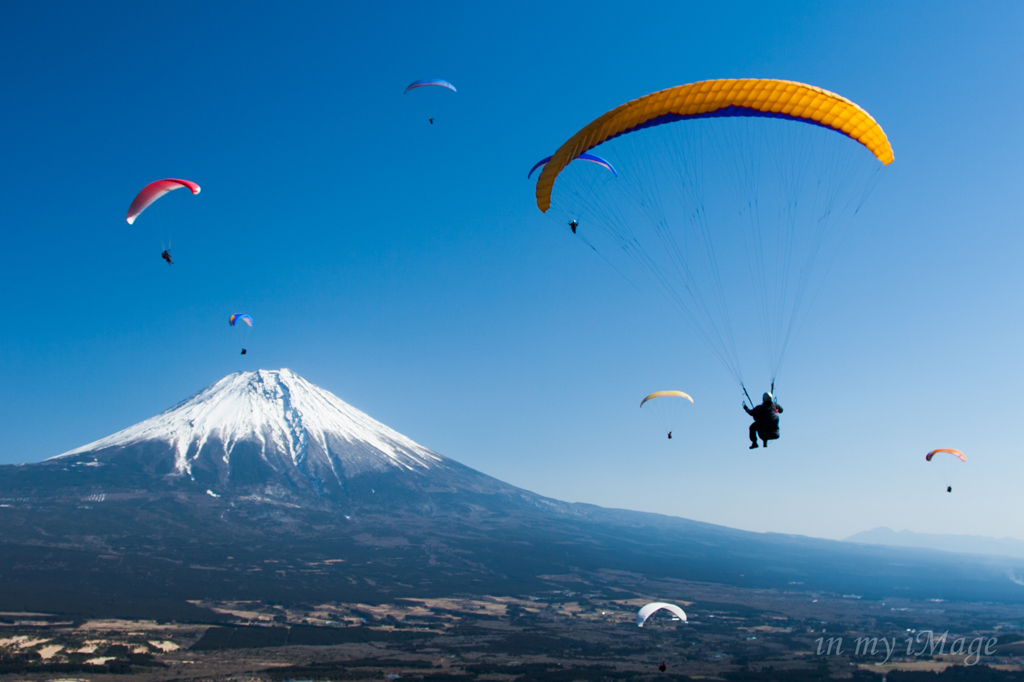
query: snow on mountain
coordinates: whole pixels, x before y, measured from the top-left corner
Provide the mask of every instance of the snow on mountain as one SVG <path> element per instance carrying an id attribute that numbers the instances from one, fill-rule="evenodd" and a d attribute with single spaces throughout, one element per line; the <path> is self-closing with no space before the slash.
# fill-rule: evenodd
<path id="1" fill-rule="evenodd" d="M 54 457 L 50 461 L 90 453 L 121 451 L 140 445 L 165 451 L 164 442 L 173 455 L 173 473 L 194 478 L 196 468 L 222 471 L 222 478 L 230 478 L 238 459 L 253 460 L 253 455 L 276 472 L 297 472 L 315 484 L 331 478 L 336 484 L 359 474 L 399 470 L 424 472 L 436 467 L 446 468 L 446 459 L 357 410 L 329 392 L 314 385 L 287 369 L 254 371 L 231 374 L 161 414 L 102 439 Z"/>

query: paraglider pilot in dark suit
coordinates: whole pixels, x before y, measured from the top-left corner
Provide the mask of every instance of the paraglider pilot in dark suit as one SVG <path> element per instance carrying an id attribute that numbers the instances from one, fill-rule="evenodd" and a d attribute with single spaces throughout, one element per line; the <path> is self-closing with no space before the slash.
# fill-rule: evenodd
<path id="1" fill-rule="evenodd" d="M 762 404 L 749 409 L 744 402 L 743 408 L 754 420 L 749 429 L 751 444 L 750 449 L 759 448 L 757 440 L 759 436 L 767 448 L 767 441 L 776 439 L 780 437 L 779 416 L 784 410 L 775 401 L 774 396 L 770 393 L 764 393 Z"/>

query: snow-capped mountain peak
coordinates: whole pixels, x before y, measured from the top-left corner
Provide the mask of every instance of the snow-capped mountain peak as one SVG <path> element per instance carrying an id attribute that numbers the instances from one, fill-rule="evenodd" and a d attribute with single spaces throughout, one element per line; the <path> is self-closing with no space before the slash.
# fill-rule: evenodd
<path id="1" fill-rule="evenodd" d="M 277 472 L 297 469 L 299 474 L 315 483 L 329 477 L 339 483 L 353 475 L 391 470 L 424 471 L 442 464 L 446 459 L 357 410 L 329 392 L 314 385 L 289 370 L 283 369 L 233 373 L 162 413 L 112 435 L 53 458 L 129 448 L 136 445 L 166 443 L 173 454 L 173 473 L 194 477 L 196 467 L 223 471 L 222 479 L 230 474 L 234 458 L 255 455 Z"/>

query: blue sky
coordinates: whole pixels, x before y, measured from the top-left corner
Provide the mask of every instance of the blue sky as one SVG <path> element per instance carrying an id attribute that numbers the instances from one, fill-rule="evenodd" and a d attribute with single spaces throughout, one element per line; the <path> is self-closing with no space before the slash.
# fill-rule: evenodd
<path id="1" fill-rule="evenodd" d="M 879 525 L 929 532 L 1024 536 L 1019 510 L 1021 353 L 1020 189 L 1024 176 L 1022 5 L 996 2 L 972 12 L 954 3 L 735 3 L 633 3 L 304 4 L 301 8 L 257 2 L 190 7 L 26 3 L 6 8 L 0 31 L 2 105 L 0 299 L 0 463 L 39 461 L 152 416 L 233 370 L 288 367 L 425 445 L 510 483 L 561 499 L 660 512 L 751 529 L 841 537 Z M 741 397 L 727 374 L 661 298 L 641 296 L 536 209 L 525 170 L 595 116 L 631 98 L 672 85 L 723 77 L 773 77 L 808 82 L 845 95 L 869 110 L 886 130 L 897 155 L 860 215 L 787 360 L 782 441 L 749 453 Z M 670 443 L 635 407 L 646 392 L 681 387 L 696 398 L 681 435 Z M 142 184 L 161 177 L 185 177 L 203 186 L 201 195 L 169 194 L 163 215 L 126 225 L 125 209 Z M 244 310 L 257 320 L 248 356 L 240 357 L 226 317 Z M 407 83 L 422 77 L 448 78 L 460 91 L 401 94 Z M 958 446 L 970 462 L 923 462 L 925 451 Z M 174 268 L 158 259 L 164 233 L 173 241 Z M 432 127 L 425 111 L 441 111 Z"/>

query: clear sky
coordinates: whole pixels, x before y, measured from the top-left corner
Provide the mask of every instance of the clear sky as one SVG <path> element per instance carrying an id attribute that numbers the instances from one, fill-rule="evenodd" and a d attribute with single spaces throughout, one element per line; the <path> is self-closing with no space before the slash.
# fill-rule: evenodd
<path id="1" fill-rule="evenodd" d="M 874 527 L 1024 538 L 1021 513 L 1022 237 L 1024 6 L 1018 3 L 689 3 L 488 3 L 208 3 L 189 7 L 127 3 L 11 3 L 0 20 L 0 222 L 4 239 L 0 254 L 0 463 L 37 462 L 152 416 L 233 370 L 288 368 L 440 453 L 521 487 L 560 499 L 665 513 L 742 528 L 839 538 Z M 891 139 L 896 155 L 858 219 L 787 360 L 782 438 L 767 450 L 747 451 L 746 419 L 733 380 L 661 298 L 640 296 L 600 260 L 537 211 L 526 169 L 599 114 L 629 99 L 672 85 L 724 77 L 774 77 L 811 83 L 845 95 L 872 113 Z M 636 408 L 643 394 L 678 387 L 696 397 L 684 428 L 671 442 Z M 201 195 L 171 194 L 161 215 L 126 225 L 125 208 L 145 182 L 180 176 L 200 183 Z M 257 323 L 244 358 L 226 322 L 232 312 L 249 312 Z M 403 94 L 409 81 L 445 77 L 460 91 Z M 924 453 L 935 447 L 960 447 L 970 460 L 924 463 Z M 172 239 L 173 269 L 158 258 L 164 237 Z"/>

